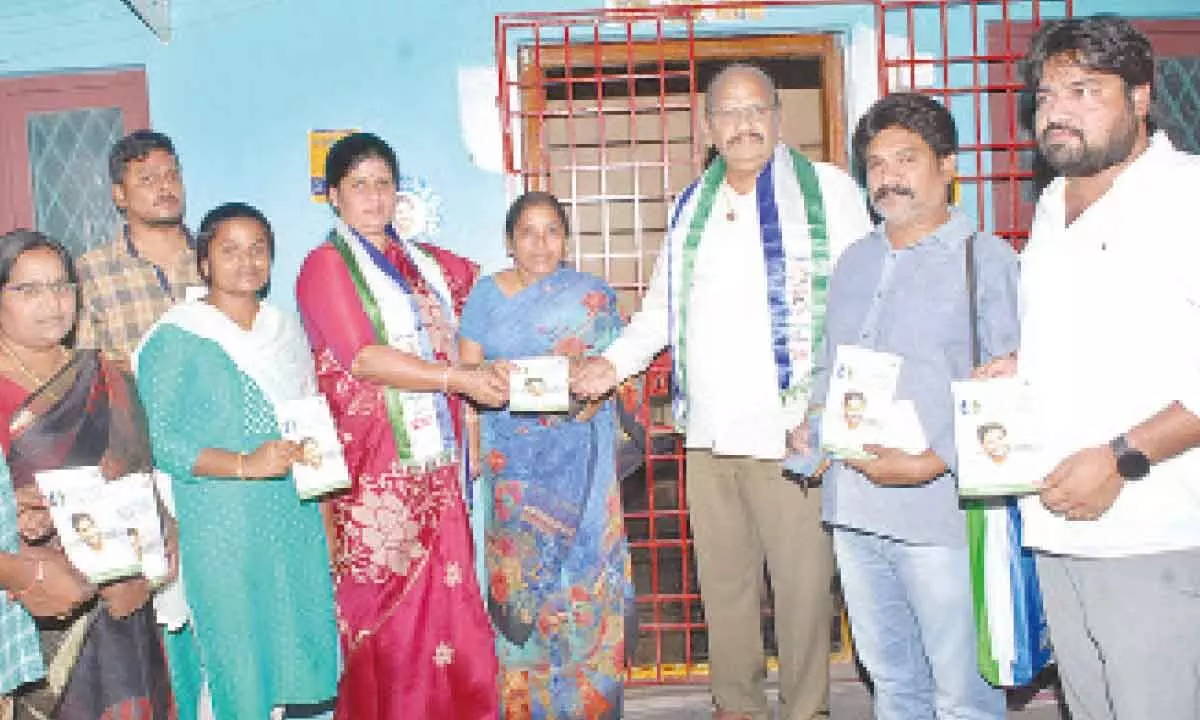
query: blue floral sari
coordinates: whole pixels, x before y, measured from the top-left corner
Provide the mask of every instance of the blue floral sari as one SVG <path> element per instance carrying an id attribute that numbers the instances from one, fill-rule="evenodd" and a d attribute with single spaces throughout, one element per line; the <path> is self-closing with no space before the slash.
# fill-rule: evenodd
<path id="1" fill-rule="evenodd" d="M 631 571 L 615 464 L 615 423 L 610 401 L 586 421 L 567 415 L 514 414 L 504 410 L 484 412 L 481 417 L 481 504 L 473 511 L 475 522 L 484 524 L 485 596 L 497 633 L 497 652 L 500 662 L 501 718 L 615 718 L 620 717 L 625 650 L 625 616 L 632 608 Z M 547 277 L 507 298 L 491 277 L 482 280 L 469 296 L 459 329 L 463 337 L 481 345 L 487 359 L 516 358 L 553 354 L 577 357 L 599 353 L 618 335 L 621 325 L 613 292 L 601 279 L 562 267 Z"/>

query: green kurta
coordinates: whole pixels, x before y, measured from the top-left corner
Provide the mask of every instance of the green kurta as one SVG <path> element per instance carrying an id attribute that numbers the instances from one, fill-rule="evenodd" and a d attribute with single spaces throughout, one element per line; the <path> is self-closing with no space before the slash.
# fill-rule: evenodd
<path id="1" fill-rule="evenodd" d="M 145 406 L 156 467 L 173 476 L 184 582 L 193 618 L 181 632 L 194 636 L 208 678 L 217 720 L 265 720 L 275 705 L 320 703 L 336 695 L 338 648 L 328 550 L 317 502 L 300 502 L 291 476 L 278 480 L 244 480 L 195 476 L 190 472 L 200 451 L 206 448 L 251 452 L 266 440 L 280 438 L 274 411 L 258 385 L 238 368 L 220 345 L 167 323 L 154 330 L 139 355 L 137 384 Z M 171 664 L 189 665 L 186 636 L 167 639 Z M 182 719 L 195 707 L 189 682 L 180 677 L 175 683 Z"/>

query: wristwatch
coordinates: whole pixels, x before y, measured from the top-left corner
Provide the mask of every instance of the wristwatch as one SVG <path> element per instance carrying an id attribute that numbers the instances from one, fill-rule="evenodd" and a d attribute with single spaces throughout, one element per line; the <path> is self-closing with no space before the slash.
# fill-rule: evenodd
<path id="1" fill-rule="evenodd" d="M 1110 442 L 1110 446 L 1116 458 L 1118 475 L 1127 480 L 1137 480 L 1146 476 L 1150 469 L 1150 461 L 1146 455 L 1130 445 L 1125 435 L 1121 434 L 1117 436 Z"/>

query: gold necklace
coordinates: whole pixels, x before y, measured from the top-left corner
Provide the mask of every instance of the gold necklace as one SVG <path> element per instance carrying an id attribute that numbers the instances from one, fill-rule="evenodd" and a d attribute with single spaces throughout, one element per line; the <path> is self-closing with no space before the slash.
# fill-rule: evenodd
<path id="1" fill-rule="evenodd" d="M 23 362 L 5 339 L 0 338 L 0 348 L 7 357 L 12 360 L 16 367 L 26 378 L 34 383 L 34 387 L 38 388 L 45 384 L 45 380 L 33 371 Z"/>

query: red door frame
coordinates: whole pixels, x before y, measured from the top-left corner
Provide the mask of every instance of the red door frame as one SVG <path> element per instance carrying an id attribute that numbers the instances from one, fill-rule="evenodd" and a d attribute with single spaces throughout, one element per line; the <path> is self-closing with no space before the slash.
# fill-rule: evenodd
<path id="1" fill-rule="evenodd" d="M 32 171 L 29 160 L 26 121 L 30 113 L 65 111 L 82 108 L 117 107 L 121 109 L 126 132 L 149 126 L 149 110 L 145 71 L 139 68 L 63 74 L 49 74 L 0 79 L 0 232 L 17 227 L 33 227 L 35 221 L 32 191 Z"/>

